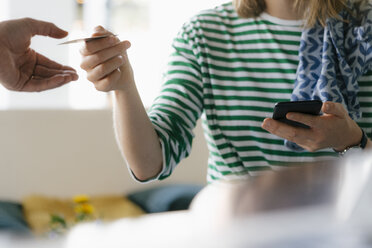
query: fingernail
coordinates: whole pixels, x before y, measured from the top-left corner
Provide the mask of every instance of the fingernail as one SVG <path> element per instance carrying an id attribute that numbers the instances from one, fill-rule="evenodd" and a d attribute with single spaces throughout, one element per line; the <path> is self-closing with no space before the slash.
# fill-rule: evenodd
<path id="1" fill-rule="evenodd" d="M 131 47 L 131 43 L 128 41 L 126 41 L 125 44 L 126 49 L 129 49 Z"/>
<path id="2" fill-rule="evenodd" d="M 103 29 L 103 27 L 101 26 L 97 26 L 93 29 L 96 31 L 102 31 Z"/>
<path id="3" fill-rule="evenodd" d="M 79 79 L 79 78 L 78 74 L 72 74 L 73 81 L 75 81 Z"/>

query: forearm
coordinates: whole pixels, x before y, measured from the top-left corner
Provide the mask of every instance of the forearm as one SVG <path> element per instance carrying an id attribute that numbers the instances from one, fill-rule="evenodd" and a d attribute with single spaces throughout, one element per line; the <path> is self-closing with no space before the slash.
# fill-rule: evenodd
<path id="1" fill-rule="evenodd" d="M 162 151 L 158 136 L 151 122 L 148 117 L 135 85 L 134 83 L 124 91 L 115 90 L 115 96 L 114 119 L 116 135 L 119 146 L 129 165 L 136 178 L 140 180 L 145 180 L 155 177 L 162 170 Z"/>

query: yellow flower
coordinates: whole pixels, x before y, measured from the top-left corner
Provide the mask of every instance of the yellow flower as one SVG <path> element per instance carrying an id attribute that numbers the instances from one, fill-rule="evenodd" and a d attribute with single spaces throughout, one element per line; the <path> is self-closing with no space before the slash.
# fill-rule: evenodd
<path id="1" fill-rule="evenodd" d="M 90 204 L 82 204 L 82 206 L 81 206 L 84 213 L 87 214 L 93 214 L 94 212 L 94 207 Z"/>
<path id="2" fill-rule="evenodd" d="M 93 206 L 92 205 L 87 203 L 82 203 L 84 204 L 77 205 L 74 209 L 76 213 L 81 214 L 85 214 L 89 215 L 94 213 L 94 211 L 95 211 Z"/>
<path id="3" fill-rule="evenodd" d="M 73 200 L 75 203 L 79 204 L 88 202 L 90 200 L 89 196 L 85 195 L 78 195 L 74 197 Z"/>

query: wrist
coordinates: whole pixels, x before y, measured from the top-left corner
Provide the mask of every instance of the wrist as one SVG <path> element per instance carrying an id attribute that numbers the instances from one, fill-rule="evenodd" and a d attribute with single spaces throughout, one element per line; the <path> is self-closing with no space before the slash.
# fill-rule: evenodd
<path id="1" fill-rule="evenodd" d="M 134 97 L 139 96 L 135 83 L 131 83 L 127 82 L 129 83 L 125 83 L 125 87 L 118 88 L 114 90 L 114 95 L 116 99 L 120 101 L 124 100 L 127 101 L 128 99 L 132 99 Z"/>
<path id="2" fill-rule="evenodd" d="M 356 125 L 353 132 L 352 131 L 349 139 L 343 139 L 346 140 L 346 145 L 345 143 L 339 146 L 332 148 L 337 152 L 339 152 L 344 151 L 344 150 L 349 148 L 350 147 L 357 146 L 360 144 L 364 134 L 363 133 L 362 129 L 358 126 Z"/>
<path id="3" fill-rule="evenodd" d="M 133 70 L 131 66 L 130 65 L 120 67 L 118 70 L 120 72 L 120 76 L 118 82 L 117 87 L 115 87 L 114 91 L 128 91 L 133 90 L 134 87 L 135 89 L 135 82 Z M 129 63 L 129 60 L 127 60 L 126 63 Z"/>
<path id="4" fill-rule="evenodd" d="M 337 153 L 342 156 L 346 154 L 349 150 L 353 149 L 362 150 L 370 147 L 371 146 L 370 141 L 363 129 L 360 128 L 361 134 L 362 132 L 360 141 L 356 144 L 354 145 L 348 146 L 342 150 L 338 150 L 334 149 L 335 152 L 339 152 Z"/>
<path id="5" fill-rule="evenodd" d="M 118 96 L 126 95 L 130 95 L 132 91 L 136 89 L 134 85 L 134 87 L 129 85 L 125 85 L 124 87 L 118 87 L 113 90 L 115 95 Z"/>
<path id="6" fill-rule="evenodd" d="M 113 91 L 121 94 L 127 91 L 133 91 L 133 90 L 136 86 L 135 87 L 135 82 L 133 78 L 129 79 L 124 77 L 120 77 L 116 83 L 115 84 L 112 90 Z"/>

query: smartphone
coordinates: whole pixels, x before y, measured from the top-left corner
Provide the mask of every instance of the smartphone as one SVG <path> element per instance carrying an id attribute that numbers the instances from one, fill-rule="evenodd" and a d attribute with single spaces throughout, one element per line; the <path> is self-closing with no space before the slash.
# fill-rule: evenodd
<path id="1" fill-rule="evenodd" d="M 285 115 L 289 112 L 295 112 L 313 115 L 320 115 L 320 111 L 322 107 L 322 101 L 318 100 L 309 100 L 307 101 L 301 101 L 283 102 L 279 102 L 275 104 L 273 115 L 273 119 L 277 120 L 292 126 L 306 128 L 310 128 L 310 127 L 302 123 L 296 122 L 297 121 L 288 120 Z"/>

